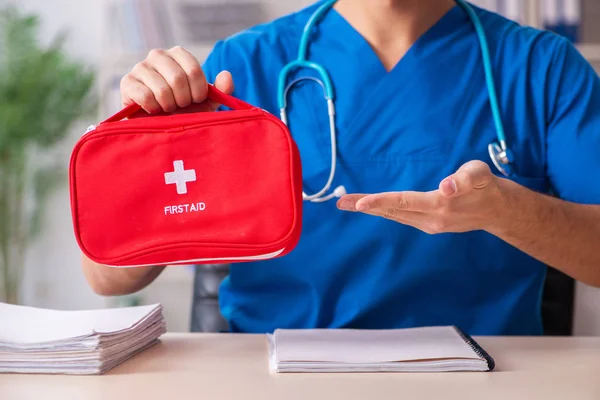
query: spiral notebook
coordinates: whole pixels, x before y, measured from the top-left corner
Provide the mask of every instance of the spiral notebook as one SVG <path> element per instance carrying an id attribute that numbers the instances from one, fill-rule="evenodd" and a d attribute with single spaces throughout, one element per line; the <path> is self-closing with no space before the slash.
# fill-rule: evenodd
<path id="1" fill-rule="evenodd" d="M 492 371 L 495 366 L 494 359 L 472 338 L 455 326 L 443 326 L 387 330 L 320 329 L 302 330 L 292 330 L 280 329 L 268 335 L 270 371 L 274 373 L 287 372 L 415 372 Z"/>

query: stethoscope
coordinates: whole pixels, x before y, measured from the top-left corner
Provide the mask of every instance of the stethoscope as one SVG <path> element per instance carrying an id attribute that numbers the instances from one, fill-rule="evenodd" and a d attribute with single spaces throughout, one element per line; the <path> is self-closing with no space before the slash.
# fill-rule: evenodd
<path id="1" fill-rule="evenodd" d="M 304 27 L 300 43 L 297 59 L 285 65 L 279 75 L 278 92 L 278 102 L 281 120 L 288 126 L 287 107 L 287 95 L 292 86 L 303 80 L 311 80 L 319 84 L 323 90 L 328 109 L 331 150 L 331 164 L 329 177 L 323 188 L 310 196 L 303 191 L 303 200 L 314 202 L 323 202 L 347 194 L 344 185 L 337 186 L 332 193 L 325 195 L 330 189 L 335 176 L 337 150 L 335 120 L 335 110 L 333 88 L 329 75 L 323 66 L 319 64 L 306 59 L 309 36 L 314 26 L 331 7 L 335 4 L 337 0 L 326 0 L 311 16 Z M 507 145 L 496 92 L 487 40 L 482 24 L 472 7 L 463 0 L 456 0 L 457 4 L 468 14 L 476 30 L 480 43 L 491 108 L 498 140 L 489 144 L 488 151 L 491 159 L 496 168 L 505 176 L 512 176 L 511 164 L 513 160 Z M 286 86 L 287 76 L 296 68 L 306 68 L 314 70 L 319 74 L 321 79 L 309 76 L 297 78 Z"/>

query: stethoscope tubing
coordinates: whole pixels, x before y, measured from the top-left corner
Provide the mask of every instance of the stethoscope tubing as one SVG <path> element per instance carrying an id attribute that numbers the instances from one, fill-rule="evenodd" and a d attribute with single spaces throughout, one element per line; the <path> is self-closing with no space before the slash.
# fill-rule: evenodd
<path id="1" fill-rule="evenodd" d="M 304 27 L 300 42 L 297 59 L 285 65 L 279 76 L 277 97 L 281 120 L 289 126 L 289 118 L 287 114 L 287 96 L 292 87 L 304 79 L 315 81 L 322 87 L 328 110 L 330 138 L 331 144 L 331 159 L 330 174 L 323 188 L 314 194 L 308 195 L 303 190 L 303 200 L 314 202 L 323 202 L 342 195 L 346 193 L 344 186 L 338 186 L 328 195 L 324 195 L 331 189 L 335 176 L 337 161 L 337 150 L 335 118 L 334 90 L 329 76 L 325 68 L 320 64 L 307 60 L 306 57 L 310 34 L 313 28 L 330 8 L 335 4 L 337 0 L 327 0 L 311 16 Z M 480 20 L 471 6 L 463 0 L 456 0 L 457 5 L 465 11 L 473 23 L 479 40 L 491 109 L 498 141 L 489 144 L 488 151 L 494 165 L 503 176 L 512 176 L 512 155 L 508 147 L 497 95 L 490 54 L 486 34 Z M 320 79 L 309 76 L 298 78 L 286 85 L 289 74 L 293 71 L 301 68 L 312 69 L 318 73 Z"/>

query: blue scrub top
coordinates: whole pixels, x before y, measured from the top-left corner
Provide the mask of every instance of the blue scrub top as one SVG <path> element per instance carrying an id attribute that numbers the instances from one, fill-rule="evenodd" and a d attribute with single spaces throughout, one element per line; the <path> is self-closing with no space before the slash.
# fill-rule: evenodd
<path id="1" fill-rule="evenodd" d="M 474 335 L 534 335 L 542 333 L 541 298 L 547 266 L 484 231 L 433 235 L 377 217 L 340 211 L 332 201 L 318 204 L 304 202 L 303 232 L 296 250 L 283 258 L 249 264 L 234 264 L 220 289 L 220 309 L 233 332 L 270 332 L 277 328 L 353 328 L 374 329 L 453 324 Z M 468 16 L 457 5 L 416 42 L 403 59 L 388 73 L 368 43 L 332 8 L 312 33 L 308 58 L 325 66 L 332 78 L 336 96 L 339 163 L 333 187 L 343 184 L 349 193 L 369 193 L 410 190 L 425 191 L 437 189 L 439 182 L 469 160 L 484 160 L 493 168 L 486 149 L 497 137 L 492 118 L 478 39 Z M 521 26 L 498 15 L 475 7 L 487 32 L 507 139 L 515 155 L 516 181 L 536 191 L 549 192 L 573 202 L 600 203 L 600 156 L 600 81 L 592 68 L 568 41 L 553 34 Z M 318 3 L 296 13 L 247 30 L 217 43 L 203 67 L 210 83 L 222 69 L 232 72 L 235 84 L 235 96 L 277 114 L 277 81 L 280 70 L 297 56 L 301 32 Z M 293 89 L 289 101 L 290 129 L 301 151 L 305 192 L 319 191 L 329 175 L 330 145 L 327 114 L 321 87 L 307 80 Z M 532 236 L 549 235 L 553 232 L 531 232 Z"/>

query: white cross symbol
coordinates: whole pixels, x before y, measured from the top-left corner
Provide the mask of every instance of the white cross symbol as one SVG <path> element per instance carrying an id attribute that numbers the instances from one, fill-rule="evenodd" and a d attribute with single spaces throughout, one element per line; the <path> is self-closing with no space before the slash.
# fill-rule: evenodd
<path id="1" fill-rule="evenodd" d="M 184 165 L 182 160 L 178 160 L 173 162 L 174 168 L 174 172 L 168 172 L 164 174 L 166 184 L 175 184 L 177 189 L 177 194 L 187 194 L 187 183 L 190 182 L 196 181 L 196 173 L 194 169 L 188 170 L 184 170 Z"/>

